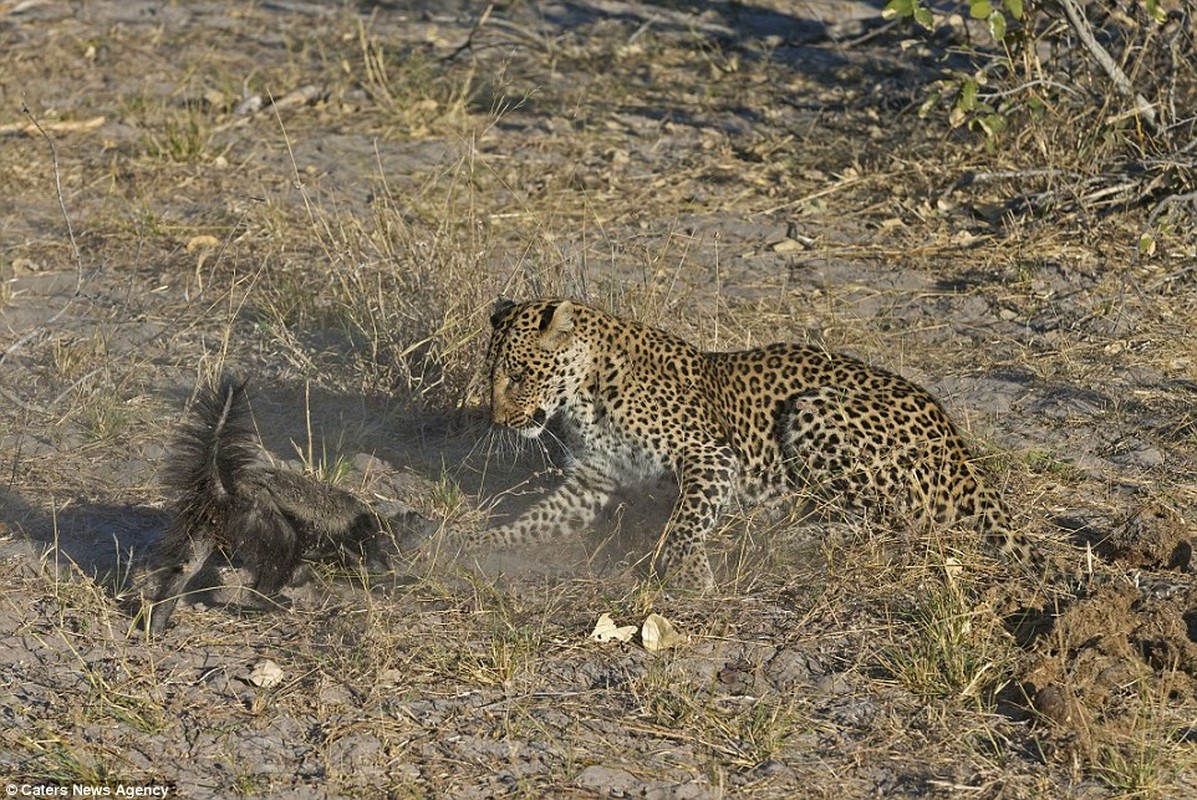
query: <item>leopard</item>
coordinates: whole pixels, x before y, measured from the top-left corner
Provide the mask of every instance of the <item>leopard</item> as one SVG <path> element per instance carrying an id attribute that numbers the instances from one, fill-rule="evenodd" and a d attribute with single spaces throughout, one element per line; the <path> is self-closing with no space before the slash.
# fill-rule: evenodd
<path id="1" fill-rule="evenodd" d="M 1037 557 L 1027 535 L 1014 528 L 1004 498 L 939 402 L 926 390 L 898 374 L 814 344 L 779 343 L 738 351 L 704 351 L 673 334 L 569 298 L 545 298 L 520 302 L 500 298 L 490 317 L 492 331 L 484 368 L 489 374 L 491 423 L 534 441 L 550 430 L 570 444 L 564 481 L 515 518 L 483 530 L 471 542 L 475 549 L 547 542 L 591 525 L 621 488 L 666 477 L 677 481 L 677 498 L 649 560 L 649 573 L 669 585 L 707 591 L 716 587 L 705 543 L 735 501 L 752 506 L 790 494 L 808 498 L 844 517 L 878 519 L 908 525 L 918 532 L 960 523 L 984 537 L 1002 556 L 1032 564 Z"/>

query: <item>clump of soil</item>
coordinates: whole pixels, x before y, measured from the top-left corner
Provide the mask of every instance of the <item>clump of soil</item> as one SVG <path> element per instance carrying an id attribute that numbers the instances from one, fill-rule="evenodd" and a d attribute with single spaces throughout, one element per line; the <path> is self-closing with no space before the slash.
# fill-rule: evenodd
<path id="1" fill-rule="evenodd" d="M 1090 758 L 1097 758 L 1102 747 L 1125 745 L 1129 734 L 1149 726 L 1163 737 L 1192 738 L 1194 720 L 1184 709 L 1197 706 L 1197 586 L 1190 573 L 1192 530 L 1174 509 L 1154 501 L 1143 505 L 1127 515 L 1099 550 L 1108 557 L 1077 597 L 1062 602 L 1063 610 L 1029 648 L 1021 675 L 1032 708 Z"/>
<path id="2" fill-rule="evenodd" d="M 1116 527 L 1112 535 L 1098 547 L 1098 553 L 1107 560 L 1119 562 L 1129 568 L 1155 571 L 1170 570 L 1197 575 L 1197 564 L 1193 559 L 1194 538 L 1197 534 L 1193 526 L 1173 507 L 1157 500 L 1145 503 L 1134 510 Z"/>

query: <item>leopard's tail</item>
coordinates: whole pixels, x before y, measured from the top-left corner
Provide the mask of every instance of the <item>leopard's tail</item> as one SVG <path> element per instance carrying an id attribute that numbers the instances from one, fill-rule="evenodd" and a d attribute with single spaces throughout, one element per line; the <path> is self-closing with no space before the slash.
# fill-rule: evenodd
<path id="1" fill-rule="evenodd" d="M 978 496 L 978 512 L 976 525 L 978 532 L 1004 557 L 1041 572 L 1046 563 L 1043 555 L 1026 534 L 1015 527 L 1006 505 L 998 491 L 982 483 Z"/>

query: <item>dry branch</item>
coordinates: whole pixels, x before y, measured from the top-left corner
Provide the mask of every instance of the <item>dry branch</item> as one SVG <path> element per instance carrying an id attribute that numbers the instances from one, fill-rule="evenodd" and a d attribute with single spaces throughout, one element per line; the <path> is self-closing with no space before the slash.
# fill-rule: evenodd
<path id="1" fill-rule="evenodd" d="M 1137 112 L 1152 133 L 1158 132 L 1159 127 L 1155 108 L 1140 94 L 1135 91 L 1129 79 L 1112 57 L 1097 40 L 1082 10 L 1075 0 L 1060 0 L 1061 5 L 1072 27 L 1082 43 L 1110 79 L 1120 94 L 1134 102 Z"/>

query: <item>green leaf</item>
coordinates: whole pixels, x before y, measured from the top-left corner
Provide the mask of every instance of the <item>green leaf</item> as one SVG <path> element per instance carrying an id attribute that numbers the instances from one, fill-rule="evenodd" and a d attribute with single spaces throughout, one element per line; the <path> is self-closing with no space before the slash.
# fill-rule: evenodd
<path id="1" fill-rule="evenodd" d="M 889 20 L 897 17 L 906 18 L 911 16 L 915 13 L 917 0 L 889 0 L 882 12 L 883 19 Z"/>
<path id="2" fill-rule="evenodd" d="M 961 86 L 960 98 L 957 102 L 957 107 L 964 111 L 971 111 L 976 107 L 978 86 L 975 80 L 971 79 L 966 79 Z"/>
<path id="3" fill-rule="evenodd" d="M 997 42 L 1003 42 L 1006 32 L 1006 20 L 1002 12 L 994 10 L 989 16 L 987 20 L 992 37 Z"/>
<path id="4" fill-rule="evenodd" d="M 1007 125 L 1007 121 L 1004 116 L 997 114 L 989 114 L 978 118 L 978 122 L 989 138 L 995 138 L 1003 132 Z"/>
<path id="5" fill-rule="evenodd" d="M 920 119 L 925 119 L 932 108 L 938 104 L 942 98 L 941 92 L 937 90 L 931 92 L 927 98 L 920 106 L 918 110 L 918 115 Z"/>
<path id="6" fill-rule="evenodd" d="M 1005 0 L 1004 4 L 1011 17 L 1017 20 L 1021 20 L 1023 18 L 1024 10 L 1023 0 Z"/>
<path id="7" fill-rule="evenodd" d="M 1138 246 L 1138 250 L 1140 254 L 1149 256 L 1154 254 L 1156 250 L 1156 241 L 1154 235 L 1150 232 L 1144 232 L 1139 239 Z"/>
<path id="8" fill-rule="evenodd" d="M 934 26 L 934 21 L 932 13 L 929 9 L 921 7 L 914 12 L 914 19 L 923 27 L 928 30 L 933 30 Z"/>
<path id="9" fill-rule="evenodd" d="M 986 19 L 993 13 L 993 9 L 989 0 L 969 0 L 970 8 L 970 15 L 975 19 L 982 20 Z"/>
<path id="10" fill-rule="evenodd" d="M 1167 14 L 1160 6 L 1159 0 L 1145 0 L 1145 9 L 1147 13 L 1155 22 L 1160 23 L 1166 22 Z"/>

